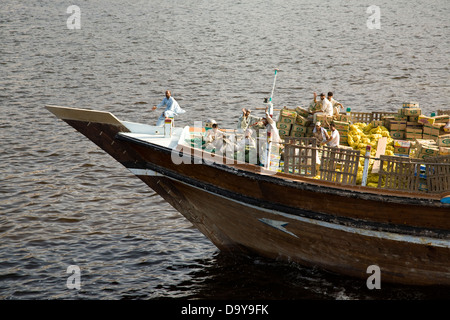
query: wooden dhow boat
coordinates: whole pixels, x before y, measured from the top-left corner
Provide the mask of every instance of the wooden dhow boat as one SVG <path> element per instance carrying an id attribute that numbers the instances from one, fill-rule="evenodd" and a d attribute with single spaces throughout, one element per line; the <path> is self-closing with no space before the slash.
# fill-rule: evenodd
<path id="1" fill-rule="evenodd" d="M 440 187 L 431 192 L 420 192 L 417 188 L 407 189 L 399 185 L 417 185 L 418 164 L 406 159 L 381 158 L 380 173 L 386 181 L 390 179 L 397 182 L 376 188 L 354 185 L 354 157 L 351 150 L 329 148 L 323 152 L 319 178 L 311 177 L 317 167 L 315 161 L 317 148 L 308 141 L 286 139 L 284 145 L 284 172 L 274 171 L 256 164 L 247 163 L 225 156 L 214 155 L 192 145 L 190 137 L 197 130 L 189 127 L 177 128 L 169 121 L 162 127 L 122 121 L 108 112 L 53 106 L 45 106 L 48 110 L 84 135 L 128 169 L 162 197 L 185 217 L 221 250 L 227 251 L 253 253 L 270 258 L 296 262 L 302 265 L 314 266 L 343 275 L 367 279 L 369 266 L 379 266 L 381 281 L 414 285 L 450 285 L 450 207 L 448 203 L 450 174 L 448 157 L 426 164 L 429 182 Z"/>

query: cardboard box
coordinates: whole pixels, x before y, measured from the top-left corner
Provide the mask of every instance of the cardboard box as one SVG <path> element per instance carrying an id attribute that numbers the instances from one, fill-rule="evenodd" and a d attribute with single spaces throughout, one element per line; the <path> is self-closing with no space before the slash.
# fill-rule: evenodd
<path id="1" fill-rule="evenodd" d="M 391 131 L 390 132 L 391 138 L 395 139 L 402 140 L 405 138 L 405 130 L 393 130 Z"/>
<path id="2" fill-rule="evenodd" d="M 407 108 L 403 109 L 403 115 L 408 116 L 417 116 L 421 115 L 422 112 L 420 108 Z"/>
<path id="3" fill-rule="evenodd" d="M 431 135 L 432 128 L 433 126 L 429 124 L 424 124 L 423 129 L 423 133 L 429 134 Z"/>
<path id="4" fill-rule="evenodd" d="M 437 138 L 437 145 L 440 147 L 450 147 L 450 134 L 446 134 L 448 135 L 442 135 Z"/>
<path id="5" fill-rule="evenodd" d="M 293 124 L 291 129 L 291 133 L 297 132 L 300 133 L 306 133 L 308 127 L 299 125 L 297 124 Z"/>
<path id="6" fill-rule="evenodd" d="M 419 108 L 419 103 L 417 102 L 405 102 L 402 104 L 402 108 Z"/>
<path id="7" fill-rule="evenodd" d="M 431 134 L 427 133 L 424 132 L 422 135 L 422 139 L 428 139 L 426 140 L 432 139 L 432 138 Z"/>
<path id="8" fill-rule="evenodd" d="M 431 126 L 431 130 L 430 134 L 433 136 L 437 136 L 444 135 L 447 133 L 444 130 L 444 128 L 445 124 L 441 123 L 436 123 Z"/>
<path id="9" fill-rule="evenodd" d="M 378 127 L 379 126 L 384 126 L 384 121 L 380 120 L 373 120 L 371 123 L 374 128 Z"/>
<path id="10" fill-rule="evenodd" d="M 419 119 L 419 116 L 417 115 L 413 116 L 408 116 L 408 120 L 409 122 L 413 122 L 417 123 Z"/>
<path id="11" fill-rule="evenodd" d="M 439 147 L 439 155 L 450 155 L 450 147 Z"/>
<path id="12" fill-rule="evenodd" d="M 279 129 L 279 131 L 278 129 L 280 137 L 289 136 L 290 134 L 290 130 Z"/>
<path id="13" fill-rule="evenodd" d="M 439 154 L 439 148 L 433 145 L 422 145 L 421 148 L 420 153 L 423 154 L 433 155 L 434 156 Z"/>
<path id="14" fill-rule="evenodd" d="M 445 124 L 449 122 L 450 120 L 450 115 L 442 115 L 433 117 L 435 119 L 435 123 L 445 123 Z"/>
<path id="15" fill-rule="evenodd" d="M 322 110 L 322 104 L 319 102 L 314 103 L 314 102 L 314 101 L 310 103 L 312 104 L 310 104 L 308 109 L 313 112 L 314 111 L 318 111 Z"/>
<path id="16" fill-rule="evenodd" d="M 418 115 L 418 121 L 419 123 L 433 125 L 435 122 L 435 118 L 431 117 L 428 117 L 424 115 L 420 115 L 419 117 Z"/>
<path id="17" fill-rule="evenodd" d="M 334 124 L 336 128 L 339 132 L 343 131 L 348 132 L 349 130 L 349 125 L 350 127 L 349 123 L 345 122 L 337 121 L 333 121 Z"/>
<path id="18" fill-rule="evenodd" d="M 416 139 L 416 144 L 425 145 L 435 145 L 437 146 L 436 142 L 434 140 L 430 139 Z"/>
<path id="19" fill-rule="evenodd" d="M 389 129 L 392 131 L 406 130 L 406 124 L 407 122 L 405 121 L 391 120 L 389 125 Z"/>
<path id="20" fill-rule="evenodd" d="M 277 121 L 276 126 L 279 130 L 282 129 L 280 130 L 290 131 L 292 126 L 294 126 L 290 123 L 278 122 Z"/>
<path id="21" fill-rule="evenodd" d="M 277 126 L 280 123 L 290 124 L 294 124 L 296 120 L 296 118 L 286 117 L 280 116 L 279 121 L 278 119 Z"/>
<path id="22" fill-rule="evenodd" d="M 341 114 L 340 113 L 337 117 L 337 120 L 343 122 L 347 122 L 348 124 L 351 120 L 351 115 Z"/>
<path id="23" fill-rule="evenodd" d="M 405 134 L 405 139 L 409 140 L 414 141 L 417 139 L 422 139 L 423 137 L 423 135 L 421 134 L 419 134 L 407 132 Z"/>
<path id="24" fill-rule="evenodd" d="M 405 148 L 409 148 L 411 147 L 411 143 L 410 141 L 400 140 L 394 140 L 394 147 L 396 146 Z"/>
<path id="25" fill-rule="evenodd" d="M 407 127 L 406 129 L 406 133 L 418 134 L 422 135 L 423 131 L 422 128 L 412 127 Z"/>
<path id="26" fill-rule="evenodd" d="M 298 113 L 296 114 L 299 115 L 305 118 L 306 118 L 311 114 L 310 111 L 301 107 L 298 107 L 294 110 Z"/>
<path id="27" fill-rule="evenodd" d="M 297 116 L 297 112 L 286 108 L 282 108 L 280 112 L 280 117 L 291 118 L 295 119 Z"/>
<path id="28" fill-rule="evenodd" d="M 295 122 L 297 125 L 304 126 L 308 126 L 311 122 L 310 120 L 300 115 L 297 115 Z"/>
<path id="29" fill-rule="evenodd" d="M 410 149 L 410 147 L 394 146 L 394 154 L 407 155 L 409 155 Z"/>
<path id="30" fill-rule="evenodd" d="M 316 117 L 316 121 L 318 121 L 322 122 L 323 125 L 327 123 L 325 122 L 331 123 L 332 120 L 333 122 L 333 117 L 328 116 L 324 114 L 317 114 Z"/>
<path id="31" fill-rule="evenodd" d="M 290 136 L 295 137 L 305 137 L 306 135 L 306 133 L 300 132 L 292 132 L 291 131 Z"/>

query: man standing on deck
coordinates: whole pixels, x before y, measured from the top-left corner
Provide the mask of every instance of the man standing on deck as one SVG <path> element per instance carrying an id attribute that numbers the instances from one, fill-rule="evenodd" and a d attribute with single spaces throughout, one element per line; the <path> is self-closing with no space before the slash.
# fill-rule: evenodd
<path id="1" fill-rule="evenodd" d="M 162 113 L 158 119 L 156 126 L 161 126 L 163 125 L 166 118 L 172 118 L 176 115 L 185 113 L 186 111 L 182 109 L 181 108 L 175 99 L 171 96 L 171 93 L 168 89 L 165 93 L 165 97 L 162 101 L 162 102 L 152 108 L 153 111 L 160 107 L 164 105 L 166 106 L 166 108 L 163 113 Z"/>
<path id="2" fill-rule="evenodd" d="M 237 129 L 240 129 L 245 130 L 252 126 L 253 124 L 258 122 L 262 120 L 260 119 L 262 118 L 251 115 L 251 110 L 249 109 L 243 108 L 242 110 L 242 114 L 238 121 Z"/>

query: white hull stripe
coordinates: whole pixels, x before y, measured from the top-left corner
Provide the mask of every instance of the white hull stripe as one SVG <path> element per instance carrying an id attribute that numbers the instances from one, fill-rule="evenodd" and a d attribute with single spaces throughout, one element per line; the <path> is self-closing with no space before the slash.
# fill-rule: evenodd
<path id="1" fill-rule="evenodd" d="M 128 168 L 129 171 L 134 174 L 138 176 L 140 175 L 143 176 L 163 176 L 163 175 L 155 171 L 148 169 L 144 169 Z"/>
<path id="2" fill-rule="evenodd" d="M 163 175 L 152 170 L 146 169 L 128 169 L 133 173 L 137 175 L 152 176 L 163 176 L 197 189 L 225 199 L 256 210 L 262 211 L 287 218 L 323 227 L 346 232 L 360 235 L 388 240 L 411 243 L 415 244 L 426 245 L 437 247 L 450 248 L 450 240 L 408 235 L 383 231 L 378 231 L 346 226 L 299 216 L 294 215 L 270 209 L 258 207 L 232 198 L 226 197 L 176 179 L 172 177 Z M 267 220 L 263 222 L 267 224 Z"/>

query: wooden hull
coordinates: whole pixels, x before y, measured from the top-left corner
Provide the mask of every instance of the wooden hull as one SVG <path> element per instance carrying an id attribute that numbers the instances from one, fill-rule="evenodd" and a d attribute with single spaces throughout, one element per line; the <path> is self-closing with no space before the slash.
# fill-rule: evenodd
<path id="1" fill-rule="evenodd" d="M 127 129 L 114 121 L 92 122 L 87 118 L 59 116 L 86 136 L 130 170 L 189 220 L 221 250 L 238 251 L 250 251 L 263 256 L 297 262 L 304 265 L 315 266 L 341 274 L 368 279 L 367 268 L 372 265 L 380 266 L 382 281 L 418 285 L 450 285 L 450 206 L 440 203 L 439 196 L 421 196 L 399 192 L 379 192 L 363 187 L 343 187 L 330 183 L 284 174 L 268 175 L 261 172 L 261 168 L 251 165 L 206 163 L 191 150 L 183 149 L 191 163 L 200 162 L 199 164 L 174 164 L 172 150 L 162 146 L 142 141 L 120 133 Z"/>

